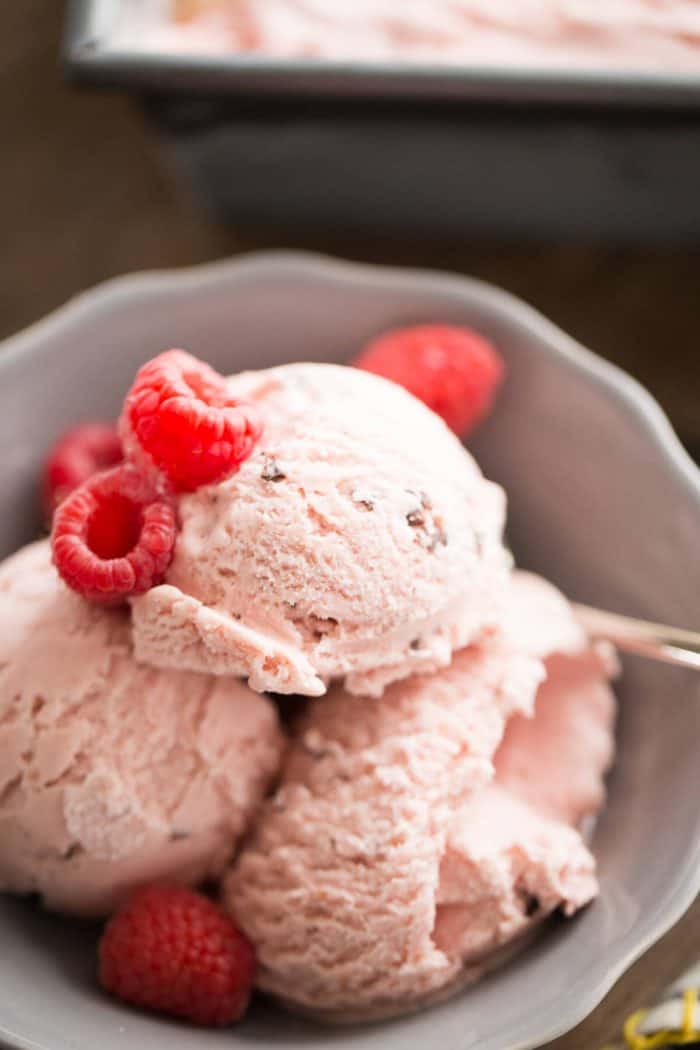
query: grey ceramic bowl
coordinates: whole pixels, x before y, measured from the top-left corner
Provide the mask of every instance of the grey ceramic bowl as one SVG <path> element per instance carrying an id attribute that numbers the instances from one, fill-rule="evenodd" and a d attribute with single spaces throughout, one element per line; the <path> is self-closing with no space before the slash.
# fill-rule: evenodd
<path id="1" fill-rule="evenodd" d="M 477 436 L 476 451 L 486 472 L 506 485 L 510 500 L 509 536 L 521 564 L 547 574 L 577 599 L 690 627 L 700 627 L 700 480 L 655 402 L 634 381 L 577 345 L 526 305 L 480 282 L 430 273 L 373 269 L 299 255 L 267 255 L 192 270 L 130 277 L 99 287 L 7 343 L 0 353 L 0 445 L 4 454 L 0 554 L 6 554 L 31 537 L 36 524 L 36 476 L 44 451 L 61 428 L 85 417 L 114 415 L 136 366 L 164 346 L 183 345 L 227 372 L 295 359 L 345 360 L 372 334 L 393 325 L 433 319 L 471 323 L 491 336 L 507 359 L 510 378 L 494 415 Z M 16 900 L 0 899 L 0 1037 L 10 1047 L 31 1050 L 113 1050 L 212 1050 L 216 1047 L 291 1050 L 311 1046 L 349 1050 L 409 1050 L 438 1045 L 444 1050 L 521 1050 L 541 1044 L 575 1025 L 597 1004 L 626 967 L 681 917 L 700 887 L 700 820 L 697 743 L 700 738 L 700 676 L 630 659 L 622 682 L 618 761 L 611 779 L 609 804 L 594 834 L 602 887 L 600 899 L 575 921 L 551 925 L 529 949 L 487 980 L 424 1014 L 382 1025 L 331 1031 L 294 1019 L 261 1002 L 239 1029 L 217 1033 L 203 1032 L 132 1012 L 102 997 L 94 979 L 95 928 L 52 918 Z"/>

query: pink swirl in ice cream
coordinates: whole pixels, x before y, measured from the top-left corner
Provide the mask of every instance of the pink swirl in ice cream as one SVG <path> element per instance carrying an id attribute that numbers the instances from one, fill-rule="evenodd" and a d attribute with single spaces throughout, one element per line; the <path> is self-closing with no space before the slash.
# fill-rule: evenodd
<path id="1" fill-rule="evenodd" d="M 504 946 L 559 906 L 570 915 L 596 895 L 595 863 L 575 824 L 598 810 L 603 799 L 602 777 L 611 759 L 614 704 L 603 663 L 591 649 L 560 595 L 538 578 L 515 574 L 510 617 L 503 631 L 458 654 L 447 670 L 390 686 L 380 700 L 360 700 L 335 687 L 323 701 L 313 702 L 296 735 L 279 790 L 264 811 L 249 842 L 224 885 L 227 906 L 257 946 L 261 986 L 294 1007 L 330 1020 L 344 1021 L 403 1012 L 432 1000 L 492 965 Z M 543 657 L 549 678 L 538 694 L 533 718 L 532 703 L 543 671 Z M 572 777 L 569 765 L 574 755 L 585 776 Z M 554 783 L 562 798 L 552 805 Z M 519 776 L 526 764 L 530 777 Z"/>
<path id="2" fill-rule="evenodd" d="M 322 0 L 126 0 L 111 43 L 151 50 L 215 53 L 230 51 L 283 58 L 360 62 L 401 62 L 498 67 L 626 69 L 697 71 L 700 66 L 700 11 L 696 0 L 353 0 L 349 2 Z"/>
<path id="3" fill-rule="evenodd" d="M 236 681 L 150 669 L 133 662 L 127 613 L 91 605 L 64 587 L 53 568 L 47 541 L 27 547 L 0 565 L 0 889 L 21 893 L 38 892 L 49 907 L 83 915 L 106 914 L 134 884 L 164 877 L 191 884 L 218 875 L 230 857 L 236 839 L 247 829 L 279 762 L 283 744 L 274 707 Z"/>
<path id="4" fill-rule="evenodd" d="M 392 681 L 447 666 L 453 654 L 497 622 L 509 561 L 501 541 L 505 502 L 501 488 L 485 480 L 471 456 L 437 416 L 399 387 L 367 372 L 330 365 L 297 364 L 230 378 L 231 393 L 255 404 L 264 417 L 265 435 L 255 452 L 233 477 L 179 498 L 180 533 L 165 583 L 132 602 L 137 658 L 156 665 L 247 677 L 253 689 L 321 695 L 328 680 L 343 677 L 350 692 L 377 696 Z"/>

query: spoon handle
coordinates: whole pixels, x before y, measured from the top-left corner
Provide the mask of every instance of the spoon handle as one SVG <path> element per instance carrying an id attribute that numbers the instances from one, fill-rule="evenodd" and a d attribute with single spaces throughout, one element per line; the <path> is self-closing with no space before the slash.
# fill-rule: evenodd
<path id="1" fill-rule="evenodd" d="M 574 610 L 578 619 L 591 637 L 610 641 L 621 650 L 668 663 L 700 669 L 700 633 L 649 622 L 596 609 L 585 605 L 575 604 Z"/>

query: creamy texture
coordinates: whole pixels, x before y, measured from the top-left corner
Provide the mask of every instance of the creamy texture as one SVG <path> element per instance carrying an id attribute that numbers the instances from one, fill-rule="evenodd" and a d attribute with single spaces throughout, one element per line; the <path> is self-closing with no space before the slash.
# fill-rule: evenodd
<path id="1" fill-rule="evenodd" d="M 107 914 L 132 885 L 162 877 L 192 883 L 218 875 L 231 856 L 235 841 L 247 828 L 275 772 L 284 746 L 273 705 L 241 684 L 193 674 L 158 671 L 137 665 L 132 657 L 128 614 L 88 604 L 65 588 L 52 567 L 48 542 L 37 542 L 0 565 L 0 889 L 23 893 L 38 892 L 50 908 L 83 915 Z"/>
<path id="2" fill-rule="evenodd" d="M 471 456 L 437 416 L 398 386 L 359 370 L 330 365 L 297 364 L 230 378 L 230 391 L 257 403 L 266 427 L 260 446 L 234 477 L 179 499 L 180 532 L 166 583 L 133 601 L 133 628 L 137 657 L 154 665 L 245 676 L 255 690 L 321 695 L 330 679 L 344 677 L 349 692 L 378 696 L 389 682 L 447 666 L 454 652 L 498 622 L 509 562 L 501 541 L 505 505 L 502 490 L 484 479 Z"/>
<path id="3" fill-rule="evenodd" d="M 546 660 L 547 677 L 538 691 L 536 719 L 515 716 L 509 723 L 505 739 L 496 756 L 498 779 L 501 784 L 546 817 L 576 826 L 600 809 L 604 802 L 604 787 L 601 774 L 613 761 L 613 740 L 611 732 L 615 712 L 614 697 L 607 681 L 618 672 L 616 655 L 607 642 L 588 645 L 583 629 L 574 617 L 564 596 L 545 580 L 533 574 L 518 571 L 507 603 L 506 630 L 528 652 Z"/>
<path id="4" fill-rule="evenodd" d="M 689 71 L 700 70 L 700 8 L 696 0 L 350 0 L 122 0 L 120 15 L 108 38 L 109 46 L 150 50 L 213 53 L 230 51 L 276 58 L 325 59 L 335 61 L 401 61 L 496 67 L 574 68 Z"/>
<path id="5" fill-rule="evenodd" d="M 502 947 L 559 905 L 570 915 L 597 893 L 593 858 L 573 823 L 597 810 L 602 802 L 602 778 L 611 758 L 613 705 L 603 662 L 592 653 L 561 596 L 541 580 L 516 573 L 506 629 L 459 653 L 447 671 L 390 686 L 381 700 L 357 700 L 336 686 L 322 702 L 313 702 L 296 735 L 280 788 L 257 822 L 253 836 L 223 886 L 226 904 L 257 946 L 261 986 L 294 1006 L 337 1021 L 404 1011 L 434 997 L 466 976 L 477 977 Z M 570 780 L 566 765 L 574 753 L 587 776 Z M 535 718 L 531 720 L 533 697 L 544 671 L 542 656 L 550 678 L 538 694 Z M 554 723 L 563 748 L 558 755 L 549 734 Z M 539 760 L 541 748 L 554 758 L 550 767 Z M 551 805 L 554 783 L 564 799 Z M 571 680 L 577 679 L 576 698 L 568 696 Z"/>

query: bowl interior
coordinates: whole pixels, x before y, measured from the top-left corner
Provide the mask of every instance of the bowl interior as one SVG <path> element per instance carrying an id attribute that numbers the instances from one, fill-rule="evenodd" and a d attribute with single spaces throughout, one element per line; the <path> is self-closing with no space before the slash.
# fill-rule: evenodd
<path id="1" fill-rule="evenodd" d="M 700 499 L 697 478 L 656 406 L 631 380 L 586 353 L 524 305 L 477 282 L 435 275 L 354 267 L 301 256 L 265 256 L 238 263 L 113 282 L 18 337 L 0 355 L 0 441 L 5 452 L 0 554 L 4 556 L 37 533 L 36 480 L 44 452 L 60 429 L 82 419 L 114 415 L 138 364 L 164 347 L 184 346 L 227 372 L 293 360 L 347 360 L 367 338 L 390 326 L 435 319 L 473 324 L 492 338 L 506 357 L 510 377 L 496 411 L 473 445 L 486 473 L 506 486 L 509 496 L 509 538 L 521 565 L 545 573 L 575 598 L 692 627 L 700 624 L 700 561 L 697 557 Z M 415 1018 L 344 1030 L 322 1030 L 261 1003 L 235 1032 L 205 1033 L 130 1012 L 102 998 L 94 982 L 94 927 L 49 917 L 24 902 L 0 899 L 0 1035 L 12 1046 L 57 1050 L 112 1049 L 134 1039 L 141 1050 L 197 1050 L 218 1045 L 292 1048 L 314 1045 L 401 1050 L 435 1044 L 450 1050 L 513 1050 L 541 1043 L 576 1023 L 595 1005 L 624 967 L 678 918 L 700 886 L 700 818 L 697 805 L 697 741 L 700 736 L 700 687 L 694 674 L 630 659 L 620 686 L 619 758 L 611 778 L 609 804 L 594 834 L 602 887 L 599 901 L 571 923 L 556 923 L 523 955 L 470 991 Z"/>

